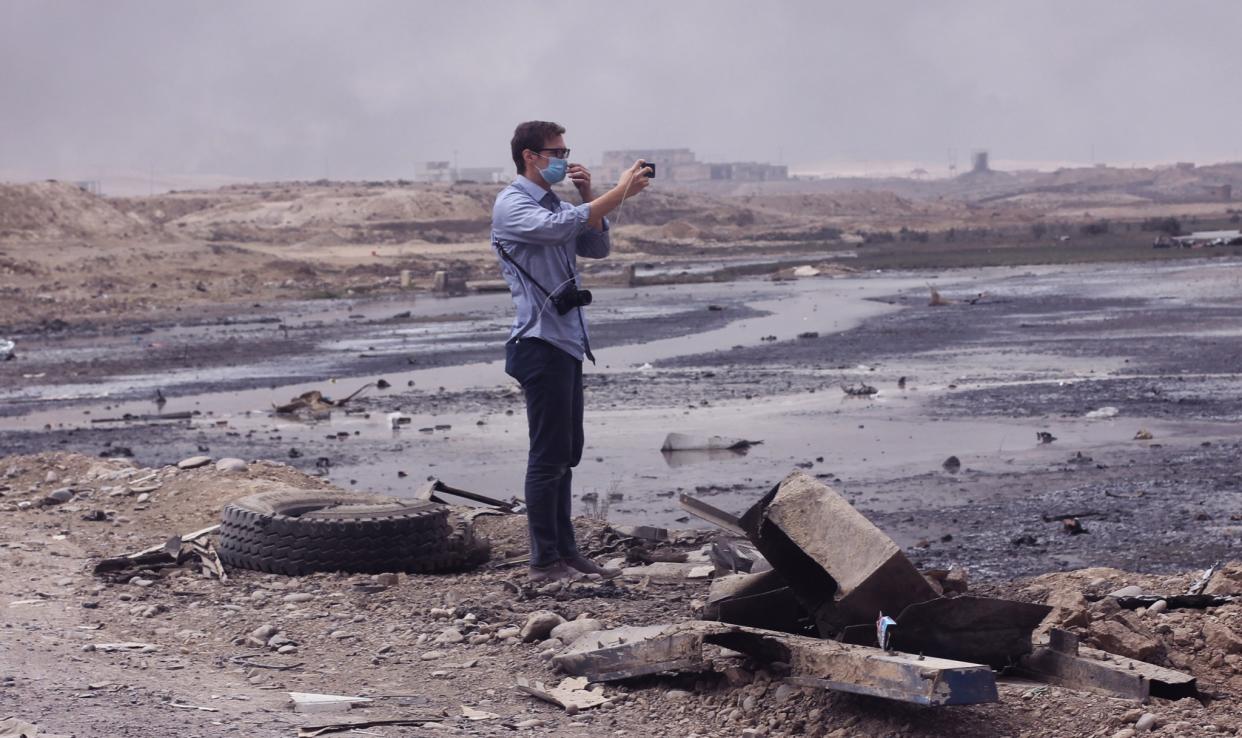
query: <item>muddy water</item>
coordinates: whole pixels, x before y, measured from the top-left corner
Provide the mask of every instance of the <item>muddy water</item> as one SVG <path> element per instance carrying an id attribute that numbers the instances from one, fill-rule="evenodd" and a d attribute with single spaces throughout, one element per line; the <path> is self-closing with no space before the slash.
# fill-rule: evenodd
<path id="1" fill-rule="evenodd" d="M 1171 328 L 1152 321 L 1141 305 L 1236 304 L 1242 294 L 1237 263 L 1146 267 L 1107 266 L 961 270 L 941 276 L 905 275 L 600 290 L 590 316 L 596 328 L 629 327 L 625 344 L 598 348 L 599 365 L 587 371 L 609 378 L 611 392 L 591 391 L 623 401 L 588 406 L 586 453 L 575 473 L 575 490 L 604 502 L 612 521 L 688 525 L 676 503 L 677 492 L 692 493 L 736 512 L 796 466 L 866 492 L 860 503 L 877 512 L 964 504 L 965 494 L 951 481 L 883 489 L 883 481 L 937 474 L 946 456 L 958 455 L 967 474 L 1017 475 L 1064 462 L 1070 451 L 1102 455 L 1134 447 L 1133 434 L 1144 427 L 1169 447 L 1237 437 L 1236 423 L 1123 414 L 1116 419 L 1090 420 L 1079 407 L 1057 407 L 1055 416 L 1012 417 L 993 406 L 986 412 L 931 412 L 956 394 L 1023 393 L 1023 387 L 1089 387 L 1128 371 L 1131 378 L 1144 377 L 1120 351 L 1070 352 L 1023 331 L 1022 324 L 1089 332 L 1093 338 L 1159 339 L 1169 331 L 1227 339 L 1234 329 L 1221 321 Z M 311 388 L 339 397 L 375 377 L 350 357 L 460 352 L 469 347 L 499 348 L 509 319 L 507 295 L 483 295 L 453 300 L 320 304 L 286 319 L 310 324 L 359 323 L 352 335 L 328 337 L 294 359 L 257 356 L 233 366 L 113 377 L 102 383 L 34 385 L 6 396 L 76 398 L 29 414 L 0 420 L 2 431 L 87 428 L 69 444 L 91 444 L 90 418 L 154 412 L 148 401 L 116 402 L 93 398 L 172 386 L 192 387 L 240 377 L 256 378 L 249 389 L 175 395 L 163 412 L 200 411 L 190 428 L 150 430 L 152 447 L 139 453 L 144 463 L 167 462 L 203 443 L 215 453 L 280 456 L 287 448 L 301 449 L 303 463 L 320 456 L 330 459 L 329 478 L 346 487 L 409 495 L 428 477 L 500 497 L 519 495 L 526 445 L 522 402 L 496 360 L 383 374 L 397 391 L 410 386 L 452 399 L 420 413 L 419 397 L 380 394 L 368 404 L 370 416 L 338 414 L 313 424 L 274 418 L 265 409 Z M 925 284 L 931 280 L 949 297 L 989 293 L 991 299 L 1038 306 L 1039 310 L 1004 312 L 987 340 L 913 349 L 881 330 L 861 353 L 845 351 L 846 362 L 809 360 L 798 334 L 818 333 L 822 340 L 883 319 L 925 316 Z M 659 447 L 668 431 L 762 440 L 745 454 L 661 454 Z M 646 322 L 668 318 L 694 326 L 710 305 L 745 305 L 749 310 L 721 327 L 669 337 L 643 335 Z M 742 383 L 751 391 L 703 403 L 695 372 L 671 367 L 670 360 L 709 355 L 713 382 Z M 1022 493 L 1019 486 L 999 484 L 973 491 L 971 501 L 982 505 Z M 871 399 L 846 398 L 839 385 L 864 381 L 880 389 Z M 320 373 L 319 382 L 269 385 L 271 376 Z M 412 325 L 374 325 L 401 309 L 426 321 Z M 683 396 L 654 400 L 647 390 L 663 383 L 682 387 Z M 395 431 L 385 414 L 400 405 L 413 421 Z M 1054 430 L 1056 444 L 1038 444 L 1035 432 Z M 900 306 L 881 301 L 903 292 L 911 296 Z M 1083 296 L 1108 301 L 1106 310 L 1082 302 Z M 1049 308 L 1046 300 L 1065 297 L 1064 308 Z M 897 388 L 898 376 L 911 377 L 905 390 Z"/>
<path id="2" fill-rule="evenodd" d="M 4 419 L 4 428 L 37 429 L 46 425 L 81 424 L 83 409 L 93 408 L 110 416 L 153 412 L 150 401 L 106 402 L 106 398 L 142 392 L 145 397 L 161 386 L 170 398 L 162 413 L 211 409 L 217 418 L 231 418 L 247 411 L 258 411 L 314 388 L 336 397 L 345 393 L 320 381 L 269 386 L 242 391 L 175 394 L 170 388 L 200 384 L 211 384 L 241 377 L 273 378 L 322 366 L 320 374 L 340 387 L 350 389 L 373 378 L 369 375 L 348 376 L 329 372 L 343 356 L 440 352 L 453 352 L 467 346 L 492 345 L 498 355 L 510 322 L 508 295 L 483 295 L 452 299 L 361 305 L 351 303 L 293 315 L 287 321 L 328 323 L 356 317 L 374 320 L 402 310 L 423 318 L 445 317 L 444 321 L 423 322 L 413 327 L 365 326 L 356 337 L 321 342 L 306 356 L 269 362 L 259 359 L 248 364 L 150 374 L 138 372 L 91 383 L 58 383 L 0 392 L 0 401 L 62 401 L 57 408 Z M 640 326 L 637 343 L 596 349 L 598 365 L 590 371 L 624 370 L 669 357 L 757 343 L 764 335 L 790 340 L 797 332 L 846 330 L 866 318 L 894 308 L 868 300 L 917 284 L 911 279 L 870 279 L 783 283 L 745 282 L 717 285 L 689 285 L 597 290 L 597 304 L 591 311 L 592 326 L 626 322 L 638 326 L 647 319 L 700 311 L 714 301 L 739 300 L 769 315 L 733 322 L 725 328 L 660 340 L 642 340 Z M 396 386 L 443 387 L 449 392 L 509 383 L 499 361 L 385 374 L 385 378 Z"/>

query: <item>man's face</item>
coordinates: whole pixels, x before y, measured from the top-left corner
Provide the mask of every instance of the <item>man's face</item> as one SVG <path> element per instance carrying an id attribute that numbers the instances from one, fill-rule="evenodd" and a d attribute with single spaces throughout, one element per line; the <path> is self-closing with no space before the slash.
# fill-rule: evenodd
<path id="1" fill-rule="evenodd" d="M 546 140 L 538 151 L 529 149 L 523 154 L 528 167 L 533 167 L 536 171 L 547 168 L 550 157 L 567 158 L 569 151 L 565 143 L 563 135 L 557 135 Z"/>

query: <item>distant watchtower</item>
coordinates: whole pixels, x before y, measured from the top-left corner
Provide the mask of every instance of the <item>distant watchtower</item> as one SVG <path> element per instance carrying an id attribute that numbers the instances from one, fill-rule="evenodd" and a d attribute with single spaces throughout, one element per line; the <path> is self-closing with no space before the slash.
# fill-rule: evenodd
<path id="1" fill-rule="evenodd" d="M 990 171 L 989 162 L 989 154 L 987 150 L 978 150 L 972 153 L 972 171 L 976 173 L 984 173 Z"/>

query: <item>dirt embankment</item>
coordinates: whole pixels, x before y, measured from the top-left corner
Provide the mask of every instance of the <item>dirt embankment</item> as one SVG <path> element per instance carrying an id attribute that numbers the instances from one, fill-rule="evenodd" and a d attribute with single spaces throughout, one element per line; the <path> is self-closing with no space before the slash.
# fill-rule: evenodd
<path id="1" fill-rule="evenodd" d="M 73 184 L 54 181 L 26 184 L 0 184 L 0 241 L 26 241 L 31 242 L 76 239 L 136 238 L 151 234 L 152 230 L 148 222 L 139 216 L 128 214 L 111 201 L 91 194 Z"/>
<path id="2" fill-rule="evenodd" d="M 396 292 L 402 271 L 408 271 L 415 288 L 428 289 L 437 270 L 465 280 L 496 280 L 496 265 L 487 243 L 492 202 L 501 185 L 325 181 L 265 183 L 129 198 L 100 198 L 66 182 L 0 185 L 0 333 L 21 333 L 69 323 L 115 323 L 225 304 L 240 312 L 255 302 Z M 770 260 L 776 273 L 791 256 L 811 262 L 837 261 L 871 269 L 1150 258 L 1152 234 L 1139 227 L 1143 220 L 1174 218 L 1184 229 L 1231 227 L 1241 217 L 1221 195 L 1221 185 L 1242 184 L 1242 165 L 1222 165 L 1190 170 L 1065 170 L 1053 173 L 988 173 L 932 182 L 908 180 L 790 181 L 727 189 L 660 183 L 615 214 L 614 253 L 606 266 L 747 259 Z M 713 279 L 686 269 L 678 279 Z"/>

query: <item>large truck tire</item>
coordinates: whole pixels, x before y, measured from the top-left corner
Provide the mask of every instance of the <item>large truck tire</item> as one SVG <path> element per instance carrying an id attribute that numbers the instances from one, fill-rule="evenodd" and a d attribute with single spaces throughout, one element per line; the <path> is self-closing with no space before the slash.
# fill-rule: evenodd
<path id="1" fill-rule="evenodd" d="M 449 507 L 431 502 L 334 492 L 290 489 L 254 494 L 228 503 L 223 510 L 218 541 L 218 553 L 225 566 L 293 576 L 319 572 L 381 573 L 385 572 L 436 573 L 464 570 L 486 562 L 489 552 L 488 544 L 476 540 L 468 523 L 451 515 Z"/>

